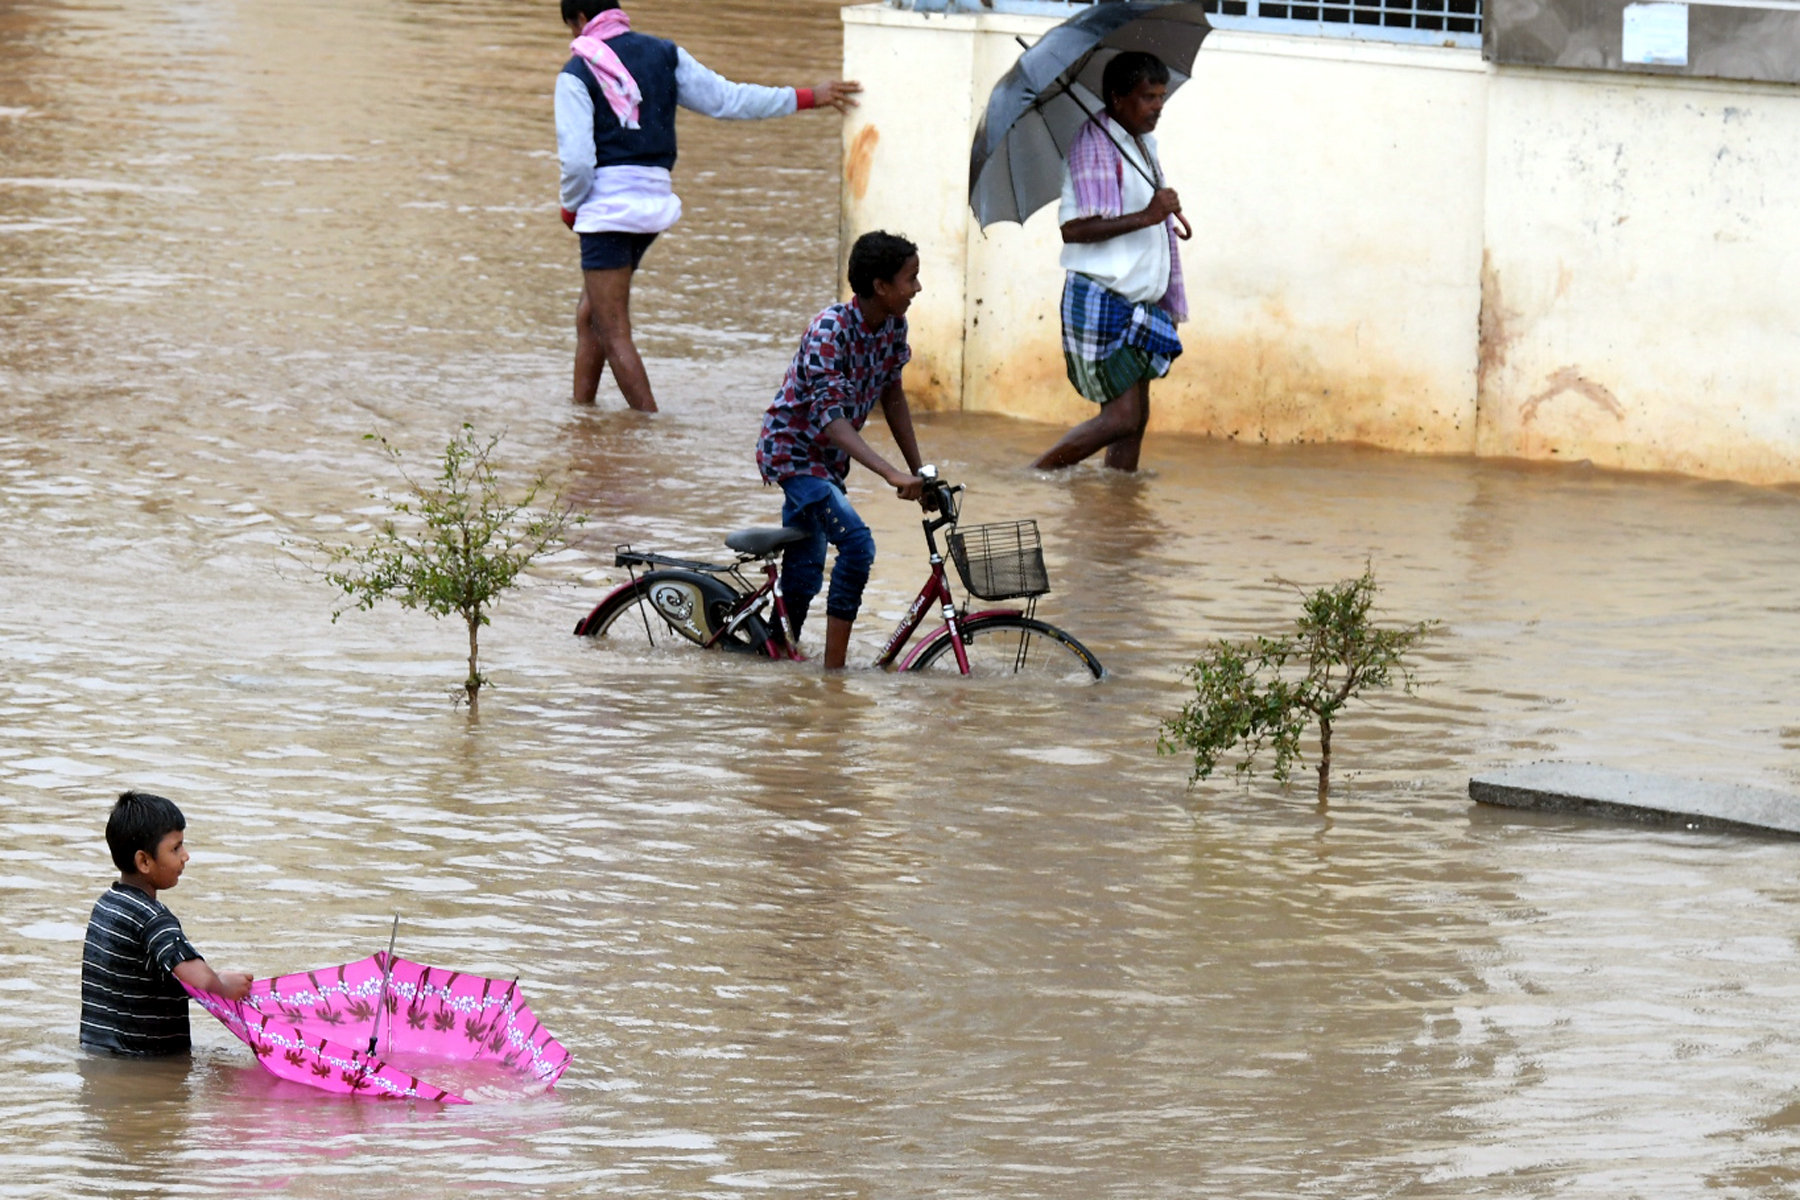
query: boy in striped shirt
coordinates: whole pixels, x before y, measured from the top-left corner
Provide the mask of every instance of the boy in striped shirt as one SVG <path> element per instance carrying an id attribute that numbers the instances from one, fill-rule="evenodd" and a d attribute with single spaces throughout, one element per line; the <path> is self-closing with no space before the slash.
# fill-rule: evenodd
<path id="1" fill-rule="evenodd" d="M 248 991 L 253 977 L 242 972 L 215 973 L 186 938 L 177 917 L 157 899 L 157 892 L 176 886 L 189 857 L 184 843 L 185 817 L 171 801 L 145 792 L 127 791 L 116 802 L 106 828 L 106 839 L 121 878 L 96 903 L 89 923 L 83 955 L 80 1042 L 84 1048 L 134 1057 L 189 1053 L 188 997 L 181 984 L 240 1000 Z"/>

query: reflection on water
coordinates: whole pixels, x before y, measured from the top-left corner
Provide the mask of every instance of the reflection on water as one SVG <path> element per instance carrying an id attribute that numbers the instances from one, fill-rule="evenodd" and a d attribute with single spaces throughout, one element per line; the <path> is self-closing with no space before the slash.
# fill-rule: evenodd
<path id="1" fill-rule="evenodd" d="M 749 451 L 792 338 L 834 291 L 836 118 L 682 126 L 685 221 L 652 251 L 638 287 L 641 333 L 667 412 L 653 420 L 566 405 L 575 251 L 555 217 L 548 92 L 566 40 L 553 15 L 487 0 L 307 5 L 154 0 L 125 9 L 82 1 L 0 8 L 0 681 L 0 823 L 13 850 L 0 948 L 0 1181 L 16 1196 L 349 1195 L 507 1187 L 536 1194 L 686 1196 L 778 1189 L 819 1196 L 1774 1195 L 1795 1180 L 1793 850 L 1785 843 L 1586 826 L 1471 810 L 1466 776 L 1491 765 L 1553 755 L 1791 788 L 1800 729 L 1789 702 L 1800 630 L 1791 496 L 1728 486 L 1321 448 L 1268 449 L 1153 437 L 1141 478 L 1028 472 L 1045 430 L 989 417 L 922 418 L 926 453 L 969 487 L 969 520 L 1039 519 L 1055 588 L 1041 612 L 1092 646 L 1114 676 L 1084 689 L 990 687 L 591 645 L 568 632 L 615 580 L 614 542 L 709 555 L 722 531 L 775 517 Z M 81 927 L 109 872 L 99 834 L 110 795 L 128 784 L 168 791 L 186 807 L 194 863 L 170 902 L 213 963 L 267 974 L 380 950 L 398 910 L 403 954 L 519 982 L 576 1062 L 552 1096 L 461 1110 L 358 1104 L 277 1085 L 201 1013 L 192 1063 L 115 1064 L 74 1048 Z M 508 431 L 513 466 L 558 471 L 592 521 L 585 543 L 534 573 L 486 635 L 494 691 L 477 725 L 451 709 L 460 633 L 399 610 L 329 619 L 331 600 L 290 548 L 364 519 L 386 468 L 359 436 L 380 429 L 423 461 L 464 421 Z M 1208 639 L 1270 629 L 1293 609 L 1282 583 L 1351 577 L 1370 556 L 1396 617 L 1443 619 L 1417 698 L 1387 697 L 1341 726 L 1343 780 L 1329 813 L 1271 787 L 1186 789 L 1184 764 L 1151 753 L 1157 720 L 1178 706 L 1180 669 Z M 828 77 L 839 39 L 833 2 L 659 2 L 632 14 L 740 78 Z M 870 656 L 924 575 L 917 518 L 862 477 L 854 490 L 883 550 L 856 645 Z"/>

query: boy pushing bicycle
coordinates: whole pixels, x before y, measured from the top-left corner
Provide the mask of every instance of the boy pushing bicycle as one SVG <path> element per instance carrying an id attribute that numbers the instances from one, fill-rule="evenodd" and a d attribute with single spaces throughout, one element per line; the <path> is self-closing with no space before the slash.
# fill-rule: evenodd
<path id="1" fill-rule="evenodd" d="M 903 501 L 922 497 L 921 460 L 901 377 L 910 356 L 905 313 L 920 289 L 918 248 L 903 237 L 878 231 L 861 235 L 850 252 L 847 273 L 854 299 L 827 307 L 812 320 L 764 419 L 756 448 L 757 465 L 765 482 L 783 487 L 783 525 L 807 531 L 809 537 L 786 548 L 780 583 L 791 636 L 796 643 L 809 606 L 823 584 L 827 544 L 837 548 L 827 599 L 825 669 L 843 669 L 852 628 L 875 556 L 874 538 L 847 498 L 844 482 L 853 459 L 882 477 Z M 898 470 L 870 446 L 859 432 L 877 403 L 909 470 Z"/>

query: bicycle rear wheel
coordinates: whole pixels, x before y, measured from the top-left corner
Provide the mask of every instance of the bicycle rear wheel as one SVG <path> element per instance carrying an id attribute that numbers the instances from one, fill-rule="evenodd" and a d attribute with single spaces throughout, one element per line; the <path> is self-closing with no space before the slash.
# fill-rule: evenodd
<path id="1" fill-rule="evenodd" d="M 1052 625 L 1020 615 L 978 616 L 961 623 L 971 677 L 1002 678 L 1020 676 L 1042 680 L 1102 678 L 1105 672 L 1098 659 L 1073 637 Z M 915 672 L 960 673 L 950 634 L 945 631 L 925 646 L 908 669 Z"/>
<path id="2" fill-rule="evenodd" d="M 579 635 L 633 640 L 654 645 L 679 638 L 683 642 L 704 646 L 711 642 L 716 631 L 727 624 L 741 594 L 714 577 L 700 572 L 669 569 L 649 572 L 608 596 L 575 629 Z M 759 618 L 752 616 L 743 621 L 731 634 L 712 644 L 729 652 L 766 654 L 767 628 Z"/>

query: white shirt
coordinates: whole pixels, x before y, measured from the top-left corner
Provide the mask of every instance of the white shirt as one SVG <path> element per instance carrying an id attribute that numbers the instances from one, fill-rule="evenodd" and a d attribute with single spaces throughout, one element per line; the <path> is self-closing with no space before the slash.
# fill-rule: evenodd
<path id="1" fill-rule="evenodd" d="M 560 192 L 562 207 L 576 211 L 575 232 L 659 233 L 671 227 L 682 214 L 668 169 L 637 165 L 615 165 L 596 169 L 593 100 L 584 83 L 567 72 L 558 74 L 554 95 L 554 112 L 561 171 Z M 795 89 L 732 82 L 705 67 L 677 47 L 676 100 L 679 106 L 719 119 L 757 119 L 785 115 L 797 110 Z"/>
<path id="2" fill-rule="evenodd" d="M 1065 269 L 1083 273 L 1131 303 L 1156 303 L 1167 293 L 1170 277 L 1170 249 L 1166 224 L 1160 223 L 1098 242 L 1063 244 L 1060 261 Z M 1155 177 L 1156 145 L 1153 134 L 1141 138 L 1151 157 L 1147 164 L 1129 133 L 1108 115 L 1103 117 L 1108 134 L 1125 158 L 1121 190 L 1124 215 L 1140 212 L 1150 204 L 1155 190 L 1145 172 Z M 1075 197 L 1074 186 L 1065 160 L 1062 170 L 1062 190 L 1058 221 L 1060 225 L 1082 216 Z M 1142 172 L 1133 163 L 1146 168 Z"/>

